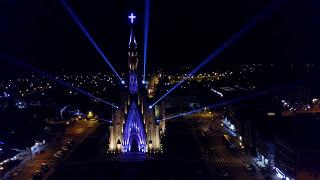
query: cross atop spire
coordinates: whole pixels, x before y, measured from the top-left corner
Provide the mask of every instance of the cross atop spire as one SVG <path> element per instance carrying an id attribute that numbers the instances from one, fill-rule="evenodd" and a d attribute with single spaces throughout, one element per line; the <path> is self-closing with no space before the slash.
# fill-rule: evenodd
<path id="1" fill-rule="evenodd" d="M 128 15 L 129 20 L 130 19 L 132 25 L 134 22 L 134 20 L 136 17 L 132 12 L 129 17 Z"/>

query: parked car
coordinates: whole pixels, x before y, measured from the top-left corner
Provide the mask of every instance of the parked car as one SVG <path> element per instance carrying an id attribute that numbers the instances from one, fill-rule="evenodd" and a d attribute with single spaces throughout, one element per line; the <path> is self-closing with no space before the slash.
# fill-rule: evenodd
<path id="1" fill-rule="evenodd" d="M 74 140 L 71 139 L 66 143 L 70 144 L 74 144 Z"/>
<path id="2" fill-rule="evenodd" d="M 246 170 L 252 172 L 256 172 L 256 171 L 255 167 L 251 164 L 246 164 L 245 167 Z"/>
<path id="3" fill-rule="evenodd" d="M 62 156 L 56 153 L 54 153 L 54 157 L 57 158 L 61 158 Z"/>
<path id="4" fill-rule="evenodd" d="M 65 155 L 63 154 L 65 153 L 61 150 L 59 150 L 55 153 L 61 156 Z"/>
<path id="5" fill-rule="evenodd" d="M 74 146 L 74 141 L 73 140 L 69 140 L 67 143 L 67 146 L 70 148 Z"/>
<path id="6" fill-rule="evenodd" d="M 67 146 L 62 146 L 62 148 L 60 148 L 64 151 L 69 151 L 69 147 Z"/>
<path id="7" fill-rule="evenodd" d="M 41 171 L 45 173 L 49 171 L 50 168 L 49 167 L 46 163 L 42 163 L 41 166 Z"/>
<path id="8" fill-rule="evenodd" d="M 210 148 L 209 146 L 206 150 L 206 154 L 213 154 L 215 150 L 215 149 L 212 145 Z"/>
<path id="9" fill-rule="evenodd" d="M 221 177 L 228 177 L 229 175 L 229 173 L 225 170 L 220 170 L 216 173 Z"/>
<path id="10" fill-rule="evenodd" d="M 36 172 L 32 174 L 32 179 L 35 180 L 42 180 L 43 179 L 43 175 L 41 171 L 37 170 Z"/>

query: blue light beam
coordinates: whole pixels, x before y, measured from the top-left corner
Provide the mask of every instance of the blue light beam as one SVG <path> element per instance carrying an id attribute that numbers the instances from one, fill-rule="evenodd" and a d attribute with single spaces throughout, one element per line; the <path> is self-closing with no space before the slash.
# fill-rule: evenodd
<path id="1" fill-rule="evenodd" d="M 68 83 L 65 82 L 61 80 L 57 79 L 51 75 L 45 72 L 40 70 L 29 64 L 26 64 L 25 62 L 15 59 L 12 62 L 12 58 L 8 56 L 1 54 L 1 57 L 5 57 L 9 63 L 13 63 L 30 70 L 35 73 L 50 80 L 70 89 L 74 91 L 89 97 L 95 99 L 96 99 L 101 102 L 103 102 L 103 103 L 113 107 L 117 108 L 119 107 L 112 103 L 95 96 L 79 88 L 74 87 Z M 3 58 L 0 59 L 3 60 Z"/>
<path id="2" fill-rule="evenodd" d="M 145 82 L 142 84 L 145 84 L 146 80 L 146 72 L 147 58 L 148 42 L 149 26 L 150 9 L 150 0 L 145 0 L 145 12 L 144 29 L 144 64 L 143 77 L 143 81 L 141 82 Z"/>
<path id="3" fill-rule="evenodd" d="M 265 95 L 271 92 L 276 90 L 280 88 L 271 88 L 266 90 L 265 90 L 254 93 L 244 96 L 239 97 L 229 100 L 214 104 L 198 109 L 183 113 L 171 116 L 170 116 L 166 118 L 161 119 L 160 121 L 167 120 L 184 116 L 192 114 L 203 111 L 204 110 L 208 108 L 208 109 L 212 109 L 220 107 L 237 103 L 244 100 L 248 100 L 261 96 Z"/>
<path id="4" fill-rule="evenodd" d="M 120 82 L 124 82 L 122 78 L 119 75 L 108 59 L 97 44 L 92 37 L 85 27 L 84 28 L 83 24 L 74 11 L 66 2 L 65 0 L 60 0 L 60 1 L 65 9 L 74 21 L 76 24 L 81 30 L 85 35 L 91 43 L 101 56 L 104 60 L 109 66 L 116 76 L 119 78 Z"/>
<path id="5" fill-rule="evenodd" d="M 271 5 L 266 8 L 256 16 L 243 27 L 238 32 L 234 34 L 217 48 L 217 49 L 213 51 L 213 53 L 209 55 L 206 59 L 197 66 L 190 72 L 188 73 L 186 77 L 182 77 L 184 78 L 176 84 L 170 89 L 162 96 L 150 106 L 155 106 L 158 102 L 162 100 L 182 84 L 189 78 L 196 73 L 204 66 L 219 55 L 228 47 L 231 45 L 246 33 L 257 25 L 258 22 L 264 20 L 274 9 L 274 4 L 272 3 Z"/>

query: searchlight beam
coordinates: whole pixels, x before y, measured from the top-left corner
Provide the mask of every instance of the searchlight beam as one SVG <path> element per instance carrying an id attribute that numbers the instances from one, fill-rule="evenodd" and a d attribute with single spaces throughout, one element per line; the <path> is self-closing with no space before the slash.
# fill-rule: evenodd
<path id="1" fill-rule="evenodd" d="M 172 119 L 188 115 L 200 112 L 206 109 L 212 109 L 222 107 L 228 105 L 234 104 L 244 100 L 248 100 L 261 96 L 265 95 L 270 92 L 278 89 L 280 88 L 271 88 L 263 91 L 259 91 L 255 93 L 239 97 L 229 100 L 214 104 L 198 109 L 183 113 L 171 116 L 168 117 L 160 120 L 160 121 Z"/>
<path id="2" fill-rule="evenodd" d="M 101 56 L 109 66 L 114 73 L 119 79 L 122 84 L 124 83 L 124 81 L 117 72 L 108 59 L 97 44 L 86 28 L 85 28 L 83 24 L 74 11 L 66 2 L 65 0 L 60 0 L 61 3 L 70 16 L 76 24 L 81 30 L 83 32 L 90 42 Z"/>
<path id="3" fill-rule="evenodd" d="M 162 100 L 180 86 L 189 78 L 199 71 L 202 67 L 206 65 L 215 58 L 219 55 L 227 48 L 230 46 L 240 38 L 246 33 L 252 29 L 257 25 L 257 23 L 265 19 L 274 9 L 274 3 L 271 4 L 271 5 L 266 8 L 251 20 L 236 33 L 234 34 L 228 39 L 223 43 L 215 50 L 203 61 L 190 72 L 180 81 L 176 84 L 170 89 L 162 96 L 151 105 L 151 107 L 155 106 L 158 102 Z"/>
<path id="4" fill-rule="evenodd" d="M 0 59 L 2 60 L 6 59 L 5 60 L 10 63 L 13 63 L 22 67 L 28 69 L 37 74 L 61 85 L 77 92 L 84 95 L 97 100 L 103 103 L 113 107 L 117 108 L 119 107 L 112 103 L 95 96 L 79 88 L 74 87 L 68 83 L 65 82 L 56 78 L 49 74 L 36 68 L 33 66 L 22 61 L 15 59 L 13 61 L 11 57 L 1 54 L 1 57 L 5 57 Z"/>
<path id="5" fill-rule="evenodd" d="M 145 11 L 144 28 L 144 62 L 143 79 L 143 85 L 146 81 L 146 72 L 147 58 L 148 42 L 149 26 L 150 9 L 150 0 L 145 0 Z"/>

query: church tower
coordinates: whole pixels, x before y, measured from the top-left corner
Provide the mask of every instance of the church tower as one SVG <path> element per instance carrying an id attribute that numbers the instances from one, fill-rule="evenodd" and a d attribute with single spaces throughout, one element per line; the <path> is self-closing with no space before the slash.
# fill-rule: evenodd
<path id="1" fill-rule="evenodd" d="M 138 59 L 137 45 L 133 31 L 133 24 L 131 24 L 131 30 L 129 42 L 128 60 L 129 78 L 129 89 L 130 93 L 136 94 L 138 91 L 138 82 L 137 77 Z"/>
<path id="2" fill-rule="evenodd" d="M 134 21 L 136 17 L 132 12 L 129 17 L 131 27 L 128 48 L 128 78 L 126 84 L 121 90 L 121 107 L 118 108 L 113 115 L 112 120 L 112 126 L 109 127 L 110 132 L 109 141 L 109 151 L 114 152 L 120 152 L 124 153 L 131 152 L 159 152 L 163 149 L 160 143 L 160 132 L 159 125 L 155 119 L 155 114 L 153 110 L 148 108 L 146 101 L 147 101 L 146 85 L 142 83 L 142 79 L 138 72 L 138 51 L 137 49 L 138 45 L 135 38 L 134 29 Z"/>

